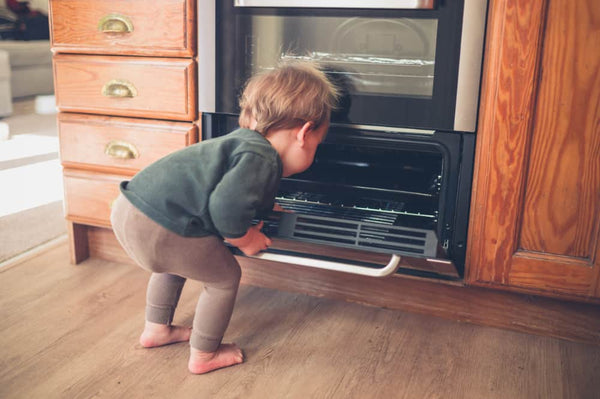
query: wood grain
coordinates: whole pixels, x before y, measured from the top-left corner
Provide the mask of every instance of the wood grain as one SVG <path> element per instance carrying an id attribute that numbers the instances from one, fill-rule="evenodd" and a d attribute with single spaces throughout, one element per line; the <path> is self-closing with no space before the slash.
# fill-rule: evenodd
<path id="1" fill-rule="evenodd" d="M 248 286 L 241 287 L 225 341 L 236 341 L 245 351 L 245 364 L 199 376 L 190 375 L 187 369 L 188 345 L 184 343 L 146 350 L 136 342 L 143 325 L 145 293 L 148 273 L 137 267 L 94 259 L 75 267 L 68 264 L 68 248 L 64 245 L 27 262 L 0 272 L 3 294 L 0 298 L 0 346 L 3 355 L 0 359 L 0 397 L 5 399 L 50 397 L 71 398 L 192 398 L 357 398 L 381 399 L 398 398 L 495 399 L 515 398 L 578 399 L 595 398 L 599 388 L 596 370 L 600 369 L 600 346 L 586 345 L 396 311 Z M 190 325 L 201 285 L 190 280 L 183 291 L 175 317 L 176 324 Z"/>
<path id="2" fill-rule="evenodd" d="M 402 275 L 386 278 L 372 278 L 309 268 L 293 265 L 238 257 L 243 270 L 242 281 L 246 284 L 311 295 L 349 301 L 376 306 L 432 315 L 449 319 L 583 342 L 600 344 L 600 305 L 565 302 L 553 299 L 520 294 L 485 288 L 473 287 L 431 279 Z M 120 246 L 110 229 L 89 227 L 91 257 L 124 263 L 133 263 Z"/>
<path id="3" fill-rule="evenodd" d="M 578 297 L 584 300 L 598 298 L 600 241 L 598 237 L 600 226 L 600 164 L 596 161 L 600 156 L 600 75 L 597 70 L 600 65 L 600 3 L 593 1 L 572 2 L 564 0 L 535 1 L 504 0 L 490 3 L 490 9 L 477 144 L 466 272 L 467 283 L 509 289 L 533 291 L 550 296 Z"/>
<path id="4" fill-rule="evenodd" d="M 118 196 L 120 192 L 119 187 L 120 182 L 129 178 L 126 176 L 103 174 L 74 169 L 64 169 L 64 178 L 66 218 L 70 221 L 81 224 L 110 227 L 110 216 L 112 203 Z"/>
<path id="5" fill-rule="evenodd" d="M 466 277 L 469 282 L 482 281 L 505 285 L 509 282 L 509 261 L 515 249 L 514 238 L 517 234 L 519 213 L 521 201 L 521 188 L 524 179 L 525 153 L 531 116 L 533 112 L 538 54 L 541 41 L 541 27 L 545 0 L 523 1 L 505 0 L 490 2 L 489 7 L 480 110 L 478 126 L 474 173 L 466 267 Z"/>
<path id="6" fill-rule="evenodd" d="M 122 118 L 79 114 L 61 113 L 58 116 L 58 129 L 59 133 L 61 162 L 63 166 L 98 170 L 110 173 L 133 174 L 166 155 L 198 141 L 198 129 L 193 123 L 186 123 L 128 118 Z M 112 141 L 125 142 L 131 144 L 139 153 L 138 158 L 124 159 L 107 156 L 105 152 L 106 147 Z"/>
<path id="7" fill-rule="evenodd" d="M 177 0 L 156 0 L 152 1 L 140 0 L 49 0 L 51 40 L 53 51 L 57 52 L 136 55 L 178 57 L 192 57 L 196 52 L 195 1 Z M 128 18 L 134 27 L 131 33 L 104 33 L 98 29 L 100 19 L 111 14 L 121 14 Z"/>
<path id="8" fill-rule="evenodd" d="M 90 248 L 87 233 L 87 227 L 67 220 L 67 228 L 70 253 L 70 260 L 72 264 L 76 264 L 86 260 L 89 256 L 89 250 Z"/>
<path id="9" fill-rule="evenodd" d="M 58 54 L 53 57 L 56 98 L 57 106 L 61 111 L 80 112 L 126 116 L 194 121 L 197 117 L 196 96 L 196 63 L 191 59 L 137 57 L 73 55 Z M 136 88 L 137 94 L 133 97 L 119 98 L 107 97 L 102 94 L 103 86 L 114 80 L 128 81 Z"/>
<path id="10" fill-rule="evenodd" d="M 587 259 L 592 264 L 598 242 L 598 230 L 600 226 L 600 2 L 593 0 L 573 2 L 572 1 L 550 1 L 544 39 L 544 51 L 542 59 L 540 79 L 526 182 L 522 225 L 519 249 Z"/>

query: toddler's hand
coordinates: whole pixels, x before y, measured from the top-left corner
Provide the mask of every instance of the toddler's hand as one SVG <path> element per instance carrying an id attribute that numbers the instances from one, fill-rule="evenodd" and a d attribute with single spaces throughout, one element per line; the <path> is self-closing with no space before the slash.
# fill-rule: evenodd
<path id="1" fill-rule="evenodd" d="M 260 231 L 263 226 L 263 222 L 261 221 L 256 225 L 250 227 L 245 235 L 239 238 L 227 238 L 226 240 L 233 245 L 237 247 L 246 255 L 250 256 L 268 248 L 272 243 L 271 239 L 269 238 Z"/>
<path id="2" fill-rule="evenodd" d="M 275 212 L 281 212 L 294 213 L 290 210 L 288 210 L 282 207 L 277 203 L 275 203 L 272 210 Z"/>

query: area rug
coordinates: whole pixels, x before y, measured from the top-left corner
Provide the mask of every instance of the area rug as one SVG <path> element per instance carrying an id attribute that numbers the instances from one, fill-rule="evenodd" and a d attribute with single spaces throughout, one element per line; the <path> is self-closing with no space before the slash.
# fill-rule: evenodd
<path id="1" fill-rule="evenodd" d="M 57 201 L 17 213 L 11 214 L 0 218 L 0 263 L 13 257 L 36 247 L 67 233 L 66 222 L 63 215 L 63 206 L 62 201 Z"/>

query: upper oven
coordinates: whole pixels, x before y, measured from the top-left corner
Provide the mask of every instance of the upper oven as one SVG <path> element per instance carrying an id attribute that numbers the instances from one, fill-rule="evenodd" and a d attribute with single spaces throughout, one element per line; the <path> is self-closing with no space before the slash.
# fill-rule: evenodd
<path id="1" fill-rule="evenodd" d="M 199 1 L 199 109 L 204 112 L 238 114 L 238 98 L 244 83 L 251 75 L 274 66 L 284 58 L 314 59 L 325 68 L 328 74 L 342 89 L 345 95 L 341 109 L 333 115 L 333 123 L 349 125 L 471 132 L 475 131 L 486 7 L 486 0 L 371 0 L 359 1 L 337 0 L 332 1 L 300 0 L 225 0 L 223 1 Z"/>

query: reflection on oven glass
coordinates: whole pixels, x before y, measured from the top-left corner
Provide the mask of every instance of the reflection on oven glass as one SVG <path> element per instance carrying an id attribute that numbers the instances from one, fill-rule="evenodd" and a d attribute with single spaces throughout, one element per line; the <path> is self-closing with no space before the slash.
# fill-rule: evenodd
<path id="1" fill-rule="evenodd" d="M 280 59 L 308 59 L 317 61 L 333 74 L 343 74 L 351 83 L 356 92 L 373 95 L 415 96 L 428 98 L 432 97 L 435 61 L 437 26 L 437 19 L 383 18 L 370 18 L 360 17 L 350 18 L 332 17 L 266 16 L 252 16 L 252 33 L 246 37 L 246 63 L 252 73 L 271 68 L 278 63 Z"/>

